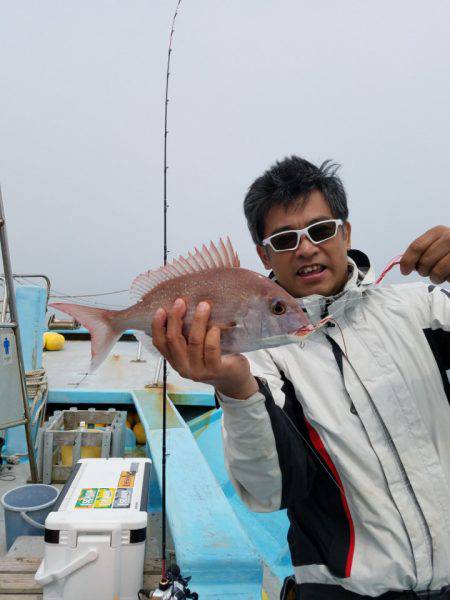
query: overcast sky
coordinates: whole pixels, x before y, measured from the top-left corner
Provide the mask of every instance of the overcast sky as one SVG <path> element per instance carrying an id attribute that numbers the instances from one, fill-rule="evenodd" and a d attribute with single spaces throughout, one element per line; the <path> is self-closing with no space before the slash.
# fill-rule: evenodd
<path id="1" fill-rule="evenodd" d="M 449 1 L 373 0 L 183 0 L 176 26 L 169 105 L 169 249 L 177 254 L 222 235 L 230 235 L 245 267 L 261 269 L 242 214 L 242 201 L 249 184 L 276 160 L 295 153 L 318 164 L 329 157 L 342 164 L 341 175 L 348 193 L 354 246 L 369 253 L 377 271 L 429 227 L 450 221 L 450 5 Z M 49 274 L 55 289 L 78 295 L 127 288 L 138 272 L 161 265 L 162 253 L 163 107 L 167 43 L 175 0 L 33 0 L 0 0 L 0 178 L 6 211 L 12 261 L 15 272 L 40 272 Z M 127 304 L 127 297 L 112 297 L 109 303 Z M 390 282 L 403 280 L 396 271 L 388 275 Z"/>

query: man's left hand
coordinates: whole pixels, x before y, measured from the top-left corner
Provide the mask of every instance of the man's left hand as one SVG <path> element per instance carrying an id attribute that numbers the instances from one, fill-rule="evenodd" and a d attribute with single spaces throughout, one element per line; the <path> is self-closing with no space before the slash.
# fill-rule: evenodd
<path id="1" fill-rule="evenodd" d="M 429 277 L 432 283 L 436 284 L 440 284 L 446 281 L 450 283 L 450 227 L 440 225 L 429 230 L 412 242 L 404 253 L 400 263 L 400 268 L 403 275 L 408 275 L 415 269 L 422 277 Z"/>

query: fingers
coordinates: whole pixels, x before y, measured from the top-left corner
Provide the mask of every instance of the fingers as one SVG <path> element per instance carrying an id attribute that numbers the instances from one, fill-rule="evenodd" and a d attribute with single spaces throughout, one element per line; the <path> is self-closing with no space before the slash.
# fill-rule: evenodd
<path id="1" fill-rule="evenodd" d="M 196 309 L 189 334 L 187 351 L 190 369 L 193 377 L 201 377 L 201 376 L 205 369 L 205 360 L 204 355 L 205 337 L 207 329 L 207 325 L 210 315 L 211 310 L 209 304 L 206 302 L 200 302 Z"/>
<path id="2" fill-rule="evenodd" d="M 445 239 L 440 238 L 430 246 L 428 248 L 419 259 L 417 266 L 417 270 L 420 275 L 424 277 L 432 276 L 439 279 L 440 277 L 443 282 L 449 274 L 450 256 L 450 242 L 447 244 Z"/>
<path id="3" fill-rule="evenodd" d="M 430 272 L 430 279 L 433 284 L 439 285 L 445 281 L 450 282 L 450 255 L 448 254 L 435 264 Z"/>
<path id="4" fill-rule="evenodd" d="M 183 334 L 183 320 L 186 313 L 186 303 L 179 298 L 167 314 L 163 309 L 158 309 L 152 323 L 152 332 L 153 342 L 155 346 L 181 376 L 196 381 L 203 381 L 208 379 L 212 376 L 205 364 L 205 343 L 207 336 L 207 326 L 211 311 L 210 305 L 206 302 L 202 302 L 197 306 L 187 342 Z M 211 357 L 211 350 L 215 351 L 213 363 L 216 367 L 220 366 L 220 330 L 217 327 L 218 337 L 213 333 L 211 339 L 208 337 L 207 347 L 208 357 Z"/>
<path id="5" fill-rule="evenodd" d="M 154 345 L 182 377 L 211 384 L 216 387 L 220 385 L 224 393 L 237 398 L 247 398 L 257 390 L 256 380 L 250 373 L 250 367 L 246 358 L 241 355 L 230 355 L 223 358 L 221 352 L 221 328 L 215 325 L 208 330 L 208 323 L 212 309 L 207 302 L 200 303 L 197 307 L 190 330 L 188 342 L 183 335 L 183 321 L 186 311 L 186 306 L 183 300 L 178 300 L 169 312 L 159 308 L 152 321 L 152 336 Z"/>
<path id="6" fill-rule="evenodd" d="M 152 322 L 152 340 L 154 345 L 175 370 L 183 376 L 188 377 L 188 361 L 186 347 L 186 341 L 182 335 L 183 319 L 186 309 L 184 301 L 180 299 L 176 301 L 169 313 L 160 307 L 156 312 Z"/>
<path id="7" fill-rule="evenodd" d="M 169 359 L 169 354 L 167 345 L 166 340 L 166 331 L 167 313 L 163 308 L 159 308 L 156 312 L 152 321 L 151 328 L 152 326 L 152 340 L 153 344 L 157 349 L 165 358 Z"/>
<path id="8" fill-rule="evenodd" d="M 407 275 L 417 268 L 418 263 L 421 257 L 426 251 L 439 237 L 439 232 L 435 231 L 439 228 L 434 228 L 429 230 L 411 243 L 403 255 L 400 264 L 400 268 L 403 275 Z"/>
<path id="9" fill-rule="evenodd" d="M 204 346 L 204 357 L 206 369 L 212 372 L 215 372 L 219 370 L 221 361 L 221 348 L 220 343 L 221 339 L 219 327 L 213 326 L 206 334 Z"/>
<path id="10" fill-rule="evenodd" d="M 187 352 L 187 342 L 182 333 L 183 325 L 183 319 L 186 312 L 186 303 L 181 299 L 177 299 L 169 312 L 167 323 L 166 339 L 166 343 L 169 354 L 168 360 L 175 369 L 183 376 L 187 376 L 189 369 L 189 364 Z"/>
<path id="11" fill-rule="evenodd" d="M 450 279 L 450 228 L 443 226 L 438 226 L 429 230 L 424 234 L 412 242 L 405 253 L 400 264 L 401 271 L 405 276 L 415 270 L 422 276 L 429 277 L 433 283 L 438 284 Z"/>

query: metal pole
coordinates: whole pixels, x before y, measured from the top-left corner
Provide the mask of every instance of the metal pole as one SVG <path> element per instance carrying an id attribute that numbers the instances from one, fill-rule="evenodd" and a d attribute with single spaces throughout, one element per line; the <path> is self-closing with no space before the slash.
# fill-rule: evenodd
<path id="1" fill-rule="evenodd" d="M 10 318 L 14 323 L 18 324 L 18 315 L 15 301 L 14 284 L 8 246 L 5 217 L 2 196 L 0 186 L 0 244 L 2 255 L 6 288 L 8 292 L 8 299 Z M 25 429 L 28 450 L 31 480 L 35 484 L 38 480 L 38 474 L 34 448 L 31 435 L 29 410 L 22 351 L 19 328 L 17 324 L 14 330 L 16 341 L 19 370 L 23 399 L 24 415 L 26 420 Z"/>
<path id="2" fill-rule="evenodd" d="M 3 300 L 2 311 L 0 319 L 0 323 L 5 323 L 6 321 L 6 316 L 8 301 L 8 289 L 5 282 L 4 287 L 4 295 Z M 2 224 L 0 222 L 0 229 L 2 228 Z M 1 279 L 4 281 L 4 278 Z"/>
<path id="3" fill-rule="evenodd" d="M 147 362 L 146 361 L 145 359 L 142 359 L 142 343 L 143 342 L 139 341 L 137 351 L 136 358 L 130 361 L 131 362 L 139 363 L 143 362 Z"/>
<path id="4" fill-rule="evenodd" d="M 161 369 L 163 365 L 163 359 L 161 356 L 158 360 L 157 367 L 156 366 L 155 376 L 153 382 L 152 387 L 158 387 L 160 377 Z"/>
<path id="5" fill-rule="evenodd" d="M 12 273 L 13 279 L 22 278 L 41 278 L 45 280 L 47 288 L 47 295 L 46 304 L 47 306 L 50 298 L 51 288 L 51 284 L 50 280 L 47 275 L 39 274 L 16 274 Z M 6 317 L 7 297 L 7 288 L 5 284 L 5 292 L 3 300 L 2 314 L 0 320 L 0 322 L 5 322 Z M 3 281 L 5 279 L 3 274 L 0 274 L 0 280 Z"/>
<path id="6" fill-rule="evenodd" d="M 50 280 L 48 276 L 43 274 L 17 274 L 13 273 L 12 276 L 14 279 L 19 278 L 40 278 L 45 280 L 47 288 L 47 305 L 50 298 L 51 288 L 51 284 Z"/>

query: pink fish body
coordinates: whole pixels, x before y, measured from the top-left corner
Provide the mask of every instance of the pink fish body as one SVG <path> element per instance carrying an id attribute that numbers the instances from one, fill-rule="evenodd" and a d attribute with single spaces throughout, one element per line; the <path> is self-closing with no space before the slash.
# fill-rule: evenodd
<path id="1" fill-rule="evenodd" d="M 101 364 L 124 331 L 131 329 L 147 348 L 151 349 L 151 324 L 156 310 L 161 306 L 168 312 L 177 298 L 183 298 L 187 306 L 183 334 L 188 336 L 197 303 L 207 301 L 211 307 L 209 326 L 219 326 L 221 330 L 221 348 L 224 354 L 238 353 L 295 342 L 301 336 L 309 335 L 314 329 L 307 316 L 292 296 L 270 279 L 260 274 L 240 267 L 238 258 L 228 239 L 225 245 L 221 239 L 217 247 L 211 242 L 209 249 L 204 246 L 201 251 L 196 250 L 186 258 L 182 257 L 159 269 L 143 273 L 134 280 L 130 290 L 137 303 L 123 310 L 108 310 L 73 304 L 54 303 L 50 306 L 70 315 L 83 324 L 90 332 L 92 356 L 91 368 L 95 369 Z"/>

